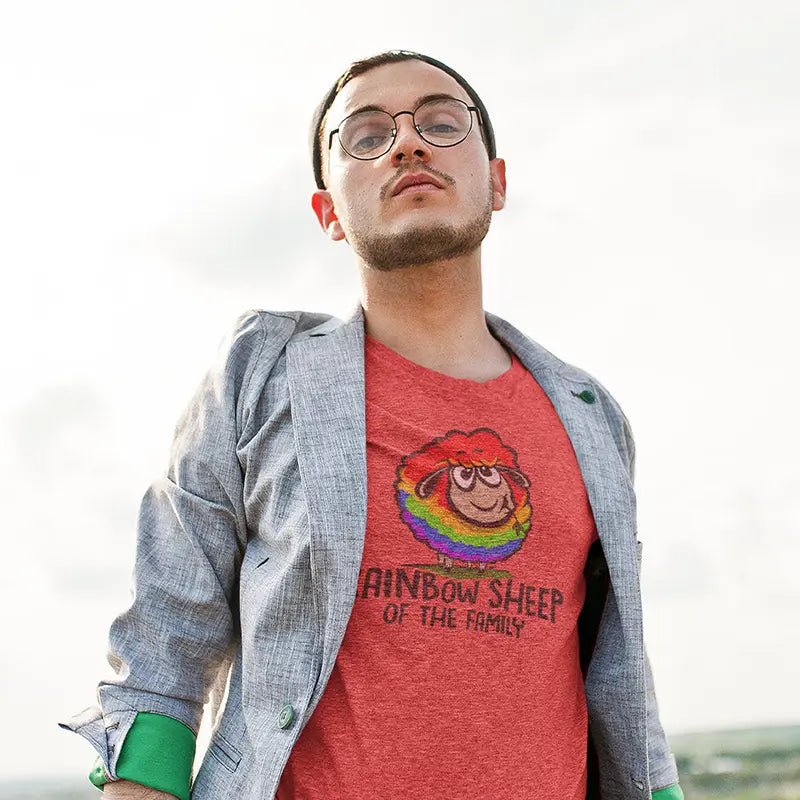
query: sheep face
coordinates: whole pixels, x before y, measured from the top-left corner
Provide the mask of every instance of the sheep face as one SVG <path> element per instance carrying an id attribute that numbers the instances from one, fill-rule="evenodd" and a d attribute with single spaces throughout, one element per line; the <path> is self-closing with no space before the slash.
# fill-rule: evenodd
<path id="1" fill-rule="evenodd" d="M 505 559 L 518 550 L 530 529 L 531 509 L 529 491 L 530 481 L 518 467 L 516 454 L 492 429 L 480 428 L 468 433 L 452 429 L 443 437 L 438 437 L 404 458 L 398 468 L 395 486 L 401 518 L 417 538 L 448 558 L 481 564 Z"/>

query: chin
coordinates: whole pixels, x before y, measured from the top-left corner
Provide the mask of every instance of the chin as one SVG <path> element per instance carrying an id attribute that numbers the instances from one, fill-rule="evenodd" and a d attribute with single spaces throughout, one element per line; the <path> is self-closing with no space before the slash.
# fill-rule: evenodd
<path id="1" fill-rule="evenodd" d="M 459 219 L 449 210 L 436 209 L 420 204 L 392 215 L 386 219 L 385 233 L 390 234 L 404 233 L 413 230 L 424 230 L 441 227 L 457 228 L 464 221 Z"/>

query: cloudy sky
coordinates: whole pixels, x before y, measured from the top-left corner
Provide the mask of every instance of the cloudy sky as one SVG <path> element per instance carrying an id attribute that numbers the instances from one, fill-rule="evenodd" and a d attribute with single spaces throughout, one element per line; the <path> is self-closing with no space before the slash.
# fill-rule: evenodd
<path id="1" fill-rule="evenodd" d="M 394 5 L 357 3 L 155 2 L 20 3 L 0 20 L 0 199 L 4 287 L 0 323 L 6 391 L 0 395 L 0 476 L 4 486 L 0 703 L 6 715 L 0 776 L 86 771 L 92 755 L 88 744 L 56 728 L 56 720 L 94 702 L 94 686 L 107 669 L 104 657 L 108 624 L 127 602 L 137 506 L 147 486 L 163 469 L 176 418 L 237 314 L 248 308 L 305 309 L 345 315 L 357 298 L 356 273 L 346 243 L 331 244 L 318 229 L 309 202 L 314 186 L 306 149 L 307 126 L 314 104 L 350 60 L 397 47 L 429 53 L 462 71 L 489 107 L 508 174 L 508 203 L 484 243 L 485 306 L 609 386 L 631 419 L 636 439 L 645 629 L 665 725 L 670 732 L 800 721 L 797 686 L 800 537 L 797 328 L 800 185 L 800 119 L 797 89 L 800 7 L 790 0 L 754 4 L 726 0 L 523 2 Z"/>

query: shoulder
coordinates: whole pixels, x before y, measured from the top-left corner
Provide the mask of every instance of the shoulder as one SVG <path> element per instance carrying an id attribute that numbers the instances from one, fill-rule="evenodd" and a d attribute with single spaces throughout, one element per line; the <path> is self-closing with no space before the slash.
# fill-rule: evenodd
<path id="1" fill-rule="evenodd" d="M 220 349 L 224 357 L 228 360 L 248 362 L 263 357 L 277 357 L 290 340 L 313 335 L 319 330 L 326 330 L 341 324 L 341 320 L 329 314 L 299 310 L 282 311 L 278 310 L 249 309 L 238 316 L 222 341 Z"/>
<path id="2" fill-rule="evenodd" d="M 219 344 L 216 361 L 207 378 L 218 386 L 218 390 L 230 395 L 240 413 L 252 391 L 258 394 L 291 340 L 305 337 L 341 324 L 340 320 L 329 314 L 296 310 L 289 311 L 256 309 L 250 309 L 240 314 L 228 329 Z"/>
<path id="3" fill-rule="evenodd" d="M 255 339 L 265 340 L 269 338 L 276 339 L 283 337 L 287 340 L 294 337 L 313 334 L 317 328 L 341 324 L 341 320 L 329 314 L 299 310 L 279 310 L 249 309 L 238 316 L 232 326 L 228 337 L 232 344 L 237 341 Z"/>

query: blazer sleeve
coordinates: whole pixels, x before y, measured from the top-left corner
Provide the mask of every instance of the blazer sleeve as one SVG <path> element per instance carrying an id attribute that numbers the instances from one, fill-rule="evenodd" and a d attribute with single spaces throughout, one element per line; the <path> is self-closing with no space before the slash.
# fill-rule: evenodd
<path id="1" fill-rule="evenodd" d="M 131 604 L 111 624 L 107 657 L 114 674 L 97 685 L 97 704 L 58 724 L 86 738 L 96 750 L 107 779 L 118 780 L 116 769 L 123 743 L 139 711 L 173 718 L 197 734 L 204 706 L 213 687 L 228 675 L 237 625 L 238 572 L 247 537 L 242 474 L 237 451 L 244 393 L 267 336 L 263 319 L 257 311 L 242 315 L 220 348 L 218 361 L 207 373 L 178 422 L 165 474 L 148 488 L 140 505 Z"/>
<path id="2" fill-rule="evenodd" d="M 675 785 L 675 793 L 680 791 L 676 761 L 672 753 L 660 720 L 653 676 L 647 649 L 645 644 L 644 651 L 645 675 L 647 698 L 647 726 L 649 781 L 653 793 Z M 626 464 L 628 475 L 633 485 L 635 477 L 635 463 L 636 451 L 630 423 L 620 407 L 607 390 L 603 389 L 602 396 L 607 403 L 606 414 L 622 458 Z"/>

